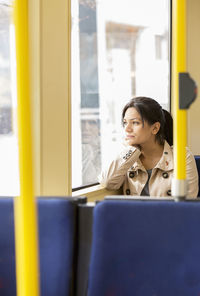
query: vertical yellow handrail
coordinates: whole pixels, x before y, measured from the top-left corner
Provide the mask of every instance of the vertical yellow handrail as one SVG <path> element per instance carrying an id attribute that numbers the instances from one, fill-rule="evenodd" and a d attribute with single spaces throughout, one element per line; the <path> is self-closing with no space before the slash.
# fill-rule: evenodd
<path id="1" fill-rule="evenodd" d="M 18 131 L 19 155 L 20 179 L 20 196 L 15 198 L 14 204 L 15 218 L 15 233 L 16 255 L 17 290 L 17 296 L 39 296 L 39 292 L 38 253 L 37 230 L 37 215 L 36 204 L 34 200 L 33 172 L 32 153 L 31 121 L 30 98 L 29 64 L 29 59 L 28 8 L 28 0 L 14 0 L 14 18 L 16 42 L 16 54 L 17 76 L 17 97 Z"/>
<path id="2" fill-rule="evenodd" d="M 186 157 L 187 135 L 187 115 L 186 110 L 179 110 L 179 72 L 186 72 L 186 0 L 173 0 L 172 3 L 172 96 L 174 123 L 174 178 L 172 184 L 172 195 L 180 198 L 186 196 Z"/>

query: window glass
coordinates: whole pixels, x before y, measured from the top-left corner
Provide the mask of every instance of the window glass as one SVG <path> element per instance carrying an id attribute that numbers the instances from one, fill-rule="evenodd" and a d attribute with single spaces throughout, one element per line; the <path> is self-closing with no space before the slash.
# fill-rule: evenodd
<path id="1" fill-rule="evenodd" d="M 98 182 L 98 176 L 103 166 L 111 159 L 118 148 L 122 140 L 121 111 L 126 102 L 134 96 L 148 96 L 157 100 L 164 108 L 169 109 L 169 6 L 169 0 L 94 0 L 73 0 L 72 5 L 72 187 L 77 187 Z"/>
<path id="2" fill-rule="evenodd" d="M 15 76 L 15 69 L 14 46 L 14 39 L 13 28 L 11 25 L 12 0 L 0 0 L 0 195 L 6 195 L 11 196 L 19 194 L 19 182 L 18 159 L 18 153 L 16 132 L 16 122 L 15 118 L 16 112 L 16 91 L 14 86 L 16 81 Z"/>

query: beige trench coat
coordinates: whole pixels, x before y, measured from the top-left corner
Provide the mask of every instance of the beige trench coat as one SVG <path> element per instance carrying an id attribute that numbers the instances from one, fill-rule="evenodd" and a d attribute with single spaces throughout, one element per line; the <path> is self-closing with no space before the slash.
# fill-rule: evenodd
<path id="1" fill-rule="evenodd" d="M 106 170 L 102 172 L 100 179 L 100 184 L 109 189 L 118 189 L 123 186 L 124 195 L 140 195 L 148 179 L 148 175 L 146 170 L 142 164 L 139 158 L 141 152 L 133 146 L 128 146 L 120 154 L 116 159 L 111 162 L 110 166 Z M 173 174 L 174 169 L 173 162 L 173 148 L 165 141 L 164 147 L 163 154 L 160 160 L 157 164 L 152 170 L 151 176 L 149 180 L 149 192 L 150 196 L 155 197 L 166 197 L 171 195 L 171 185 Z M 198 191 L 198 174 L 195 160 L 189 149 L 187 149 L 186 166 L 187 190 L 187 196 L 192 198 L 197 197 Z"/>

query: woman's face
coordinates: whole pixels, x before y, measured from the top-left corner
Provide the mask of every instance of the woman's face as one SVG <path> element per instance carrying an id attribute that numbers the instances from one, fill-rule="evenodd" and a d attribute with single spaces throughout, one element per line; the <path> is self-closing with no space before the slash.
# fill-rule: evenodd
<path id="1" fill-rule="evenodd" d="M 134 107 L 131 107 L 126 110 L 125 115 L 123 120 L 124 126 L 125 135 L 125 139 L 128 145 L 130 145 L 135 146 L 133 145 L 151 144 L 153 140 L 154 142 L 155 140 L 155 136 L 159 130 L 160 126 L 159 122 L 154 123 L 153 125 L 149 125 L 145 120 L 144 124 L 140 115 Z"/>

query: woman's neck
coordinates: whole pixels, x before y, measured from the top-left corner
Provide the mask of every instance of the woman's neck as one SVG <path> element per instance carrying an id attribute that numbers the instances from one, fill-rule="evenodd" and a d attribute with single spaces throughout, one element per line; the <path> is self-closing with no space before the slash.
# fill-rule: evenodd
<path id="1" fill-rule="evenodd" d="M 164 147 L 164 145 L 161 145 L 157 142 L 153 142 L 153 144 L 152 142 L 150 146 L 149 144 L 147 145 L 141 145 L 141 151 L 144 156 L 145 157 L 149 157 L 158 156 L 158 155 L 162 156 Z"/>
<path id="2" fill-rule="evenodd" d="M 158 142 L 154 142 L 150 144 L 152 145 L 141 145 L 141 154 L 140 159 L 146 169 L 151 169 L 156 166 L 156 165 L 159 161 L 162 156 L 164 147 L 164 145 L 160 145 Z"/>

